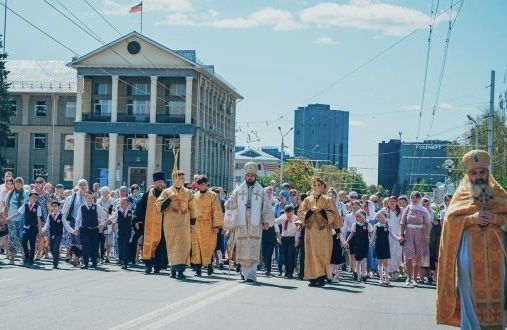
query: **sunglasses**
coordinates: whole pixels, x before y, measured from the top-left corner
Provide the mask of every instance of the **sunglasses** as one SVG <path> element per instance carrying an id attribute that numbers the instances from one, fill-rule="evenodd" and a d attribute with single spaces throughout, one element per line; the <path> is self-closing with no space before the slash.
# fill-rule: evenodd
<path id="1" fill-rule="evenodd" d="M 36 184 L 41 184 L 44 182 L 42 181 L 35 181 Z"/>

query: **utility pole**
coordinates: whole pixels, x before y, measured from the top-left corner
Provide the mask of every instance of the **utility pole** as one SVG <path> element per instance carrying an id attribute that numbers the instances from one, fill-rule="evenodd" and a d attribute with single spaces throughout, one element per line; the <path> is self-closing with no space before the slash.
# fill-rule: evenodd
<path id="1" fill-rule="evenodd" d="M 478 122 L 469 115 L 467 115 L 467 117 L 471 123 L 472 122 L 475 126 L 475 130 L 474 128 L 475 134 L 475 149 L 479 149 L 479 126 Z"/>
<path id="2" fill-rule="evenodd" d="M 284 140 L 285 136 L 287 136 L 293 129 L 293 127 L 291 127 L 285 134 L 281 132 L 283 131 L 279 125 L 278 129 L 280 133 L 281 137 L 281 154 L 280 173 L 280 187 L 283 183 L 283 171 L 284 153 L 284 147 L 285 149 Z"/>
<path id="3" fill-rule="evenodd" d="M 487 130 L 488 136 L 488 151 L 491 160 L 489 166 L 489 170 L 490 174 L 492 174 L 493 152 L 493 136 L 494 114 L 494 108 L 495 86 L 495 72 L 493 69 L 491 72 L 490 96 L 490 106 L 488 120 L 488 132 Z"/>

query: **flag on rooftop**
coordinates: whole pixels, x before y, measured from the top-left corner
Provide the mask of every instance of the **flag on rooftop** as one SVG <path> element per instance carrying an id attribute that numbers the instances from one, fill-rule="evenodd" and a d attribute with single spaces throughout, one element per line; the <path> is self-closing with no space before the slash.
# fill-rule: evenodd
<path id="1" fill-rule="evenodd" d="M 142 7 L 143 5 L 141 1 L 140 3 L 130 8 L 129 13 L 133 13 L 142 12 Z"/>

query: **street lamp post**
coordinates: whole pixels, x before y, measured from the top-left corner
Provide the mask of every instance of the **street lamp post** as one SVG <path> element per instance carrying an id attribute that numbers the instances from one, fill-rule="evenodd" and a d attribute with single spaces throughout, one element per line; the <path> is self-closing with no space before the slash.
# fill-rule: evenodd
<path id="1" fill-rule="evenodd" d="M 281 137 L 281 154 L 280 173 L 280 187 L 283 183 L 283 170 L 284 154 L 284 150 L 285 146 L 284 143 L 284 139 L 293 129 L 293 127 L 290 128 L 287 132 L 283 133 L 281 128 L 279 125 L 278 129 L 280 133 Z"/>
<path id="2" fill-rule="evenodd" d="M 472 122 L 475 126 L 475 148 L 478 149 L 479 147 L 479 125 L 475 119 L 469 115 L 467 115 L 467 117 L 471 123 Z"/>

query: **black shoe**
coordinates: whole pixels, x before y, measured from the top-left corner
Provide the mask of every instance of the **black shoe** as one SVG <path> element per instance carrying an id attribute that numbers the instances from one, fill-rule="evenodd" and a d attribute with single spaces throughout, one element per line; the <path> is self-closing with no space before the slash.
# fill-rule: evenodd
<path id="1" fill-rule="evenodd" d="M 83 265 L 82 267 L 81 265 L 81 269 L 88 269 L 88 266 L 87 265 Z"/>
<path id="2" fill-rule="evenodd" d="M 149 267 L 145 269 L 144 274 L 147 275 L 151 274 L 152 270 L 152 269 L 153 268 Z"/>
<path id="3" fill-rule="evenodd" d="M 209 276 L 213 274 L 213 264 L 212 266 L 211 264 L 207 266 L 207 275 Z"/>
<path id="4" fill-rule="evenodd" d="M 241 269 L 241 265 L 239 264 L 237 264 L 236 267 L 236 272 L 239 273 Z"/>
<path id="5" fill-rule="evenodd" d="M 358 276 L 357 272 L 353 272 L 353 278 L 356 282 L 358 280 Z"/>
<path id="6" fill-rule="evenodd" d="M 221 263 L 219 265 L 219 270 L 223 271 L 222 270 L 224 269 L 224 265 L 225 264 Z"/>
<path id="7" fill-rule="evenodd" d="M 318 282 L 315 280 L 311 280 L 309 284 L 307 285 L 310 287 L 318 287 L 320 286 Z"/>
<path id="8" fill-rule="evenodd" d="M 177 276 L 178 279 L 184 279 L 187 277 L 182 273 L 178 273 Z"/>
<path id="9" fill-rule="evenodd" d="M 271 276 L 271 272 L 270 271 L 266 271 L 265 274 L 267 276 Z"/>
<path id="10" fill-rule="evenodd" d="M 106 257 L 104 263 L 110 263 L 110 260 L 107 258 Z"/>
<path id="11" fill-rule="evenodd" d="M 91 268 L 96 269 L 98 268 L 97 264 L 92 264 Z"/>
<path id="12" fill-rule="evenodd" d="M 202 273 L 201 269 L 196 269 L 195 274 L 197 277 L 202 277 Z"/>
<path id="13" fill-rule="evenodd" d="M 293 274 L 286 274 L 286 277 L 289 279 L 293 279 L 294 278 Z"/>
<path id="14" fill-rule="evenodd" d="M 367 282 L 367 276 L 361 276 L 361 281 L 365 283 Z"/>
<path id="15" fill-rule="evenodd" d="M 246 282 L 249 283 L 253 283 L 255 282 L 251 279 L 247 279 Z"/>
<path id="16" fill-rule="evenodd" d="M 154 274 L 159 274 L 160 273 L 160 269 L 155 268 L 154 270 Z"/>
<path id="17" fill-rule="evenodd" d="M 58 265 L 53 265 L 52 269 L 53 268 L 54 269 L 58 269 Z"/>

